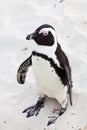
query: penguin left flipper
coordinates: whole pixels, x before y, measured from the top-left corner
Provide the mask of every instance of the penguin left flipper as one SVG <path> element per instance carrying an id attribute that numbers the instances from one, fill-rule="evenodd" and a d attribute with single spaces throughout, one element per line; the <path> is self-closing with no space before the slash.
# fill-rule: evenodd
<path id="1" fill-rule="evenodd" d="M 57 59 L 58 59 L 62 70 L 65 71 L 67 79 L 68 90 L 70 101 L 71 106 L 72 104 L 72 86 L 73 88 L 71 77 L 71 70 L 67 56 L 65 54 L 61 48 L 60 44 L 58 44 L 58 47 L 55 53 L 57 55 Z"/>
<path id="2" fill-rule="evenodd" d="M 29 67 L 32 65 L 32 55 L 24 61 L 20 66 L 17 72 L 17 79 L 18 83 L 23 84 L 25 83 L 26 75 L 27 72 Z"/>
<path id="3" fill-rule="evenodd" d="M 72 88 L 73 86 L 72 85 L 71 76 L 69 68 L 65 65 L 65 69 L 68 81 L 68 90 L 70 101 L 71 106 L 72 104 Z"/>

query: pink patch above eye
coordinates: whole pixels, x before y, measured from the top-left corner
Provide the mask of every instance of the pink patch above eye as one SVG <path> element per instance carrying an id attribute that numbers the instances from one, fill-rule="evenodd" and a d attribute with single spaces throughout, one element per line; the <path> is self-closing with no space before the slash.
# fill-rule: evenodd
<path id="1" fill-rule="evenodd" d="M 43 33 L 43 35 L 48 35 L 48 31 L 42 29 L 42 30 L 39 31 L 39 34 Z"/>

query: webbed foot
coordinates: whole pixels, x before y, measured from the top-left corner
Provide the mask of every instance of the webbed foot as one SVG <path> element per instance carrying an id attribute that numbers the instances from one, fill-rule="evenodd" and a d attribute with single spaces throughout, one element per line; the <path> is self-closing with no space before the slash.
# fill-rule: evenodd
<path id="1" fill-rule="evenodd" d="M 58 109 L 56 113 L 55 112 L 56 115 L 49 117 L 50 119 L 47 124 L 47 126 L 48 126 L 55 123 L 59 116 L 60 116 L 64 113 L 66 109 L 60 108 L 62 109 Z"/>
<path id="2" fill-rule="evenodd" d="M 27 118 L 35 115 L 36 117 L 38 115 L 40 110 L 41 110 L 42 107 L 44 107 L 45 98 L 39 98 L 39 99 L 35 105 L 27 108 L 23 111 L 23 113 L 27 113 Z"/>

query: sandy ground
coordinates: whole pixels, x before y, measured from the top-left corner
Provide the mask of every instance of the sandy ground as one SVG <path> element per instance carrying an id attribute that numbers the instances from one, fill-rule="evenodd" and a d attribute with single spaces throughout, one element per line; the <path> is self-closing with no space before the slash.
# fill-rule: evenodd
<path id="1" fill-rule="evenodd" d="M 37 0 L 14 0 L 16 1 L 11 0 L 5 1 L 7 0 L 2 0 L 0 3 L 0 130 L 87 130 L 87 1 L 85 0 L 43 0 L 45 1 Z M 27 76 L 26 83 L 23 85 L 18 84 L 16 78 L 17 69 L 22 62 L 30 55 L 31 49 L 31 43 L 25 40 L 26 35 L 32 32 L 40 25 L 46 23 L 51 24 L 56 30 L 59 42 L 64 50 L 68 56 L 71 64 L 72 69 L 73 81 L 73 106 L 68 105 L 68 108 L 65 114 L 58 119 L 55 124 L 47 127 L 48 116 L 53 114 L 53 110 L 57 108 L 57 102 L 54 100 L 48 99 L 45 104 L 45 106 L 40 112 L 39 117 L 32 117 L 27 119 L 25 114 L 21 113 L 25 108 L 32 105 L 37 102 L 38 96 L 35 80 L 33 74 L 32 68 L 29 69 Z"/>

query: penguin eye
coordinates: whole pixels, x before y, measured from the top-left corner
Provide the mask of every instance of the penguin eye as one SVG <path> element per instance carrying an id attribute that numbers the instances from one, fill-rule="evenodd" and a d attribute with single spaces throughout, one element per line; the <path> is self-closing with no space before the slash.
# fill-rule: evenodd
<path id="1" fill-rule="evenodd" d="M 43 36 L 47 36 L 48 34 L 48 32 L 43 32 Z"/>

